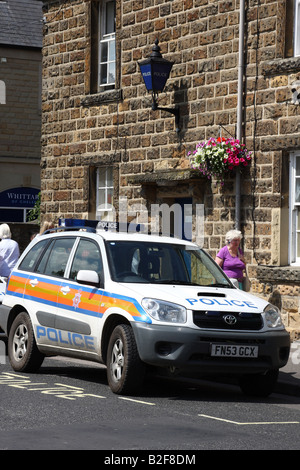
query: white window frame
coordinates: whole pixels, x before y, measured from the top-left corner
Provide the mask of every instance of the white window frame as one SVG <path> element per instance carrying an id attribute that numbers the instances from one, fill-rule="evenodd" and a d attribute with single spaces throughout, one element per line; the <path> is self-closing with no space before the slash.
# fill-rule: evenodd
<path id="1" fill-rule="evenodd" d="M 297 246 L 300 246 L 300 197 L 296 191 L 297 188 L 296 183 L 297 179 L 300 184 L 300 171 L 298 176 L 296 173 L 296 163 L 298 159 L 300 165 L 300 150 L 290 153 L 290 183 L 289 206 L 289 265 L 295 265 L 300 266 L 300 247 L 297 254 Z M 298 196 L 299 202 L 295 201 Z M 300 189 L 300 185 L 299 183 L 298 189 Z"/>
<path id="2" fill-rule="evenodd" d="M 300 56 L 300 0 L 294 0 L 295 3 L 294 8 L 294 56 Z"/>
<path id="3" fill-rule="evenodd" d="M 107 4 L 112 2 L 112 0 L 102 0 L 100 4 L 99 13 L 99 55 L 98 62 L 99 66 L 98 71 L 98 89 L 114 88 L 115 84 L 116 70 L 116 35 L 115 31 L 107 33 L 107 26 L 106 22 L 107 16 Z M 107 47 L 107 57 L 105 61 L 101 61 L 101 52 L 103 47 Z M 106 66 L 106 83 L 101 83 L 101 78 L 105 69 Z M 113 70 L 113 76 L 109 75 L 111 70 Z M 115 13 L 113 20 L 115 26 Z M 115 8 L 115 1 L 113 1 L 114 5 Z"/>
<path id="4" fill-rule="evenodd" d="M 114 192 L 113 179 L 113 166 L 109 166 L 105 167 L 101 167 L 97 168 L 96 179 L 96 220 L 103 220 L 114 221 L 115 219 L 113 203 Z"/>

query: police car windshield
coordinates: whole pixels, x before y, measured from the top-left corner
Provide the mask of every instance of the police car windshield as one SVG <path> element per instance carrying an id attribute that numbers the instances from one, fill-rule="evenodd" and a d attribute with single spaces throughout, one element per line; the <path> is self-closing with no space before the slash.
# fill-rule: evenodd
<path id="1" fill-rule="evenodd" d="M 112 279 L 117 282 L 136 283 L 146 283 L 169 284 L 232 287 L 223 272 L 209 256 L 205 252 L 200 249 L 174 243 L 174 244 L 150 242 L 124 241 L 107 241 L 106 244 L 111 275 Z"/>

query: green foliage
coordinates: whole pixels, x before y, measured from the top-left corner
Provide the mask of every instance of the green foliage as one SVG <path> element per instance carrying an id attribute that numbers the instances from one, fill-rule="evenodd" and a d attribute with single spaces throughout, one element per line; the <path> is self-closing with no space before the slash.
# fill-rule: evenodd
<path id="1" fill-rule="evenodd" d="M 41 192 L 40 194 L 39 192 L 38 197 L 34 206 L 27 214 L 26 221 L 28 222 L 32 221 L 36 221 L 36 223 L 40 224 L 40 212 L 41 196 Z"/>

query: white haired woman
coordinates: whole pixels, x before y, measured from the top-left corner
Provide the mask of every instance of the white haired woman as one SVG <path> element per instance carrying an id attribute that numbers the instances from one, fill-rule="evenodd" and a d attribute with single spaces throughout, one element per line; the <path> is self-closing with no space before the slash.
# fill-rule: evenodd
<path id="1" fill-rule="evenodd" d="M 231 230 L 225 234 L 226 245 L 218 252 L 215 260 L 225 273 L 232 281 L 232 282 L 242 290 L 243 286 L 244 274 L 246 269 L 246 265 L 243 253 L 239 246 L 242 236 L 241 232 L 237 230 Z"/>
<path id="2" fill-rule="evenodd" d="M 11 239 L 11 232 L 9 226 L 6 224 L 1 224 L 0 227 L 0 276 L 3 277 L 8 278 L 18 259 L 20 255 L 19 246 L 17 242 Z"/>

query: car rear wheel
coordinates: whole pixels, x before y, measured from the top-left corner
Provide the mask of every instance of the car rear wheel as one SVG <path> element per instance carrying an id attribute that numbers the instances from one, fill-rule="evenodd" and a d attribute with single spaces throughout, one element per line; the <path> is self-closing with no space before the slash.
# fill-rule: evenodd
<path id="1" fill-rule="evenodd" d="M 145 366 L 139 356 L 132 328 L 126 324 L 121 324 L 114 329 L 110 338 L 107 353 L 107 376 L 109 385 L 112 391 L 117 394 L 133 394 L 138 392 L 141 388 L 145 373 Z"/>
<path id="2" fill-rule="evenodd" d="M 37 370 L 43 362 L 44 356 L 38 349 L 35 340 L 32 325 L 29 317 L 26 312 L 21 312 L 15 319 L 10 330 L 8 340 L 8 354 L 11 365 L 15 371 L 24 372 L 32 372 Z"/>
<path id="3" fill-rule="evenodd" d="M 241 389 L 244 394 L 250 396 L 262 397 L 266 397 L 270 395 L 273 391 L 277 382 L 279 370 L 275 369 L 276 370 L 270 370 L 263 374 L 253 374 L 245 375 L 240 378 L 239 383 Z"/>

